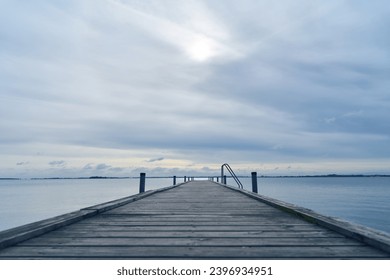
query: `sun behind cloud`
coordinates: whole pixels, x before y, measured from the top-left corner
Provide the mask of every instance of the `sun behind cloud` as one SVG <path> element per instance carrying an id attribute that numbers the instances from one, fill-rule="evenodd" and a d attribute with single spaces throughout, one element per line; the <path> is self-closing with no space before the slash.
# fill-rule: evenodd
<path id="1" fill-rule="evenodd" d="M 191 59 L 197 61 L 201 62 L 206 61 L 211 58 L 217 55 L 218 54 L 217 49 L 216 43 L 212 40 L 204 36 L 197 36 L 193 41 L 188 47 L 186 50 L 187 53 Z"/>

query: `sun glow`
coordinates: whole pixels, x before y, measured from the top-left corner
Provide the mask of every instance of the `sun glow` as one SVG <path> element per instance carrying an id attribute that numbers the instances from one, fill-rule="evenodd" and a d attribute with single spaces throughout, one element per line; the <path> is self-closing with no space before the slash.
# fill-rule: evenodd
<path id="1" fill-rule="evenodd" d="M 196 61 L 203 62 L 208 60 L 216 55 L 217 55 L 217 48 L 216 43 L 212 40 L 208 38 L 203 36 L 200 36 L 195 39 L 192 42 L 187 48 L 186 50 L 191 59 L 195 60 Z"/>

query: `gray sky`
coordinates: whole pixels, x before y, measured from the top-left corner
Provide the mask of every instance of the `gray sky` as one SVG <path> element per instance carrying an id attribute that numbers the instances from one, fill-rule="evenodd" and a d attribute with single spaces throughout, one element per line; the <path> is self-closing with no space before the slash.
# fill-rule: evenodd
<path id="1" fill-rule="evenodd" d="M 252 170 L 266 175 L 348 173 L 390 173 L 390 6 L 388 1 L 338 0 L 323 1 L 305 0 L 181 1 L 177 0 L 139 1 L 134 0 L 14 1 L 1 0 L 0 5 L 0 155 L 0 177 L 88 176 L 92 175 L 133 176 L 144 170 L 151 175 L 210 174 L 226 161 L 243 176 Z"/>

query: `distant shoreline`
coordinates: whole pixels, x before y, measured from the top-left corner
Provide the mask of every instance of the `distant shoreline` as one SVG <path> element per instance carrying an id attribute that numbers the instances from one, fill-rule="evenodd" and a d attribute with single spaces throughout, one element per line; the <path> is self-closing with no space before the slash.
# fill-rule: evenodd
<path id="1" fill-rule="evenodd" d="M 375 174 L 371 175 L 359 174 L 327 174 L 325 175 L 258 175 L 258 178 L 331 178 L 365 177 L 390 177 L 390 175 L 384 174 Z M 112 179 L 138 179 L 139 176 L 130 177 L 130 176 L 125 177 L 107 176 L 91 176 L 89 177 L 46 177 L 22 178 L 8 177 L 0 178 L 0 180 L 66 180 L 70 180 L 81 179 L 89 180 Z M 168 179 L 174 176 L 147 176 L 147 178 L 162 179 Z M 210 178 L 213 176 L 193 176 L 193 178 Z M 242 178 L 251 178 L 251 176 L 236 176 Z M 185 176 L 175 176 L 178 178 L 182 178 Z M 229 178 L 230 176 L 226 176 Z"/>
<path id="2" fill-rule="evenodd" d="M 262 176 L 258 176 L 258 177 L 267 178 L 301 178 L 310 177 L 308 178 L 315 177 L 322 177 L 320 178 L 329 177 L 373 177 L 390 177 L 390 175 L 382 174 L 365 175 L 361 174 L 328 174 L 326 175 L 277 175 L 273 176 L 273 175 Z M 249 177 L 251 176 L 246 176 Z"/>

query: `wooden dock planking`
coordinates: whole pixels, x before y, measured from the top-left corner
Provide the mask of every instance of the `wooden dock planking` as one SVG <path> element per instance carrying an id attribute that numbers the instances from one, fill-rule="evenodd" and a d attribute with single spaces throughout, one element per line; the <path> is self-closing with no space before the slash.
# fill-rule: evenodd
<path id="1" fill-rule="evenodd" d="M 300 218 L 301 214 L 288 213 L 257 200 L 244 192 L 235 190 L 209 181 L 194 181 L 148 195 L 143 195 L 141 199 L 132 199 L 118 207 L 112 202 L 110 207 L 100 206 L 87 208 L 82 211 L 100 210 L 94 216 L 83 219 L 0 251 L 0 259 L 137 259 L 143 258 L 158 259 L 168 258 L 179 259 L 187 258 L 194 259 L 204 258 L 235 259 L 244 258 L 271 259 L 390 259 L 390 253 L 373 248 L 363 243 Z"/>

